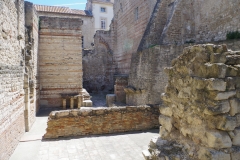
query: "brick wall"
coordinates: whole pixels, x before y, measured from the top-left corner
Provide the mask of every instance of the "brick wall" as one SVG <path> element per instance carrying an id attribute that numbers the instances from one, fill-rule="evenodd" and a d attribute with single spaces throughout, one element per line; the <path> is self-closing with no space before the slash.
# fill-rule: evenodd
<path id="1" fill-rule="evenodd" d="M 13 1 L 5 0 L 0 1 L 0 60 L 1 58 L 0 67 L 0 104 L 1 102 L 0 111 L 0 160 L 7 160 L 10 156 L 14 150 L 25 129 L 24 124 L 24 92 L 23 88 L 24 74 L 23 75 L 24 67 L 24 55 L 25 40 L 24 33 L 25 35 L 24 20 L 24 0 L 11 0 Z"/>
<path id="2" fill-rule="evenodd" d="M 150 18 L 154 7 L 156 3 L 156 0 L 147 0 L 149 1 L 143 0 L 134 0 L 136 1 L 128 0 L 124 0 L 122 1 L 115 1 L 114 6 L 114 17 L 116 32 L 115 31 L 116 41 L 113 43 L 116 43 L 114 49 L 114 59 L 116 63 L 115 64 L 117 69 L 116 72 L 118 74 L 128 74 L 130 70 L 130 65 L 132 53 L 136 52 L 145 30 L 148 22 Z M 135 19 L 135 11 L 137 7 L 138 9 L 138 19 Z"/>
<path id="3" fill-rule="evenodd" d="M 159 126 L 158 118 L 159 114 L 159 110 L 157 106 L 153 107 L 147 106 L 130 106 L 128 107 L 101 108 L 91 109 L 70 110 L 66 111 L 55 111 L 50 113 L 48 121 L 48 126 L 44 138 L 53 138 L 74 136 L 89 135 L 112 133 L 141 130 L 151 129 Z"/>
<path id="4" fill-rule="evenodd" d="M 88 49 L 93 49 L 92 44 L 94 40 L 94 33 L 95 35 L 94 28 L 94 21 L 92 16 L 88 16 L 78 15 L 63 13 L 59 13 L 43 12 L 38 11 L 38 15 L 41 16 L 51 17 L 68 18 L 78 18 L 83 20 L 83 24 L 81 28 L 82 28 L 82 36 L 84 36 L 83 48 Z"/>
<path id="5" fill-rule="evenodd" d="M 62 106 L 61 94 L 79 94 L 82 90 L 82 61 L 81 30 L 82 20 L 75 18 L 68 18 L 46 17 L 40 17 L 40 29 L 39 33 L 40 37 L 39 42 L 39 63 L 40 69 L 39 73 L 40 77 L 40 105 L 43 107 L 57 107 Z"/>

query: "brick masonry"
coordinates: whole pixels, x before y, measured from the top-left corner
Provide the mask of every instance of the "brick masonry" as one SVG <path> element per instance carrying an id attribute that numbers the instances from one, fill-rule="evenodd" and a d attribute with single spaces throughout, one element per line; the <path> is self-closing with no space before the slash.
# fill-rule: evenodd
<path id="1" fill-rule="evenodd" d="M 107 108 L 85 109 L 76 110 L 60 111 L 55 111 L 50 113 L 48 121 L 48 126 L 44 138 L 53 138 L 74 136 L 93 135 L 110 133 L 114 133 L 130 131 L 143 130 L 154 128 L 159 126 L 158 118 L 159 114 L 159 110 L 157 106 L 152 107 L 144 105 L 142 106 L 137 106 L 119 107 Z"/>
<path id="2" fill-rule="evenodd" d="M 39 73 L 40 87 L 40 107 L 58 107 L 62 106 L 61 94 L 76 94 L 76 95 L 82 91 L 82 54 L 81 37 L 82 33 L 81 30 L 82 20 L 77 18 L 68 18 L 46 17 L 40 17 L 40 29 L 39 33 L 40 37 L 39 44 L 39 63 L 40 69 Z"/>
<path id="3" fill-rule="evenodd" d="M 17 145 L 20 138 L 25 131 L 24 120 L 24 93 L 23 86 L 24 74 L 23 75 L 24 66 L 23 57 L 25 45 L 24 10 L 24 0 L 12 1 L 4 0 L 0 2 L 0 60 L 1 58 L 0 67 L 0 104 L 1 102 L 0 111 L 0 160 L 7 160 L 10 156 L 14 150 Z"/>

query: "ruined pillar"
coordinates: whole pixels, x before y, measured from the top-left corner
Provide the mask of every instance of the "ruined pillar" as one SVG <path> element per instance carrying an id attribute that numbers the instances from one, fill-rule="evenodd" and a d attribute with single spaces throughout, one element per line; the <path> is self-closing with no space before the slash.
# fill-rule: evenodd
<path id="1" fill-rule="evenodd" d="M 74 98 L 70 98 L 70 109 L 74 109 Z"/>
<path id="2" fill-rule="evenodd" d="M 216 46 L 211 44 L 206 45 L 197 45 L 188 47 L 184 49 L 183 54 L 176 59 L 172 61 L 172 67 L 165 68 L 165 71 L 168 75 L 169 80 L 162 97 L 164 104 L 160 106 L 160 111 L 159 122 L 161 125 L 159 138 L 151 141 L 149 150 L 151 157 L 145 155 L 146 159 L 158 156 L 159 159 L 214 160 L 232 160 L 239 159 L 240 153 L 240 64 L 240 52 L 229 51 L 225 45 Z"/>
<path id="3" fill-rule="evenodd" d="M 80 109 L 82 105 L 83 101 L 83 96 L 82 95 L 78 97 L 78 109 Z"/>

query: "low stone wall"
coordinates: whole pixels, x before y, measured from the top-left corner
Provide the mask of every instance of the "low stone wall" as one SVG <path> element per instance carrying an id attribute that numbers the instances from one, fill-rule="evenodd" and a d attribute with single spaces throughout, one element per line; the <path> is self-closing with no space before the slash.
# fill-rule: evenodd
<path id="1" fill-rule="evenodd" d="M 141 106 L 118 107 L 108 108 L 82 108 L 79 110 L 73 110 L 55 111 L 50 113 L 48 123 L 47 131 L 43 138 L 53 138 L 73 136 L 92 135 L 123 132 L 130 131 L 142 130 L 151 129 L 159 126 L 158 118 L 159 114 L 159 110 L 157 106 L 148 106 L 145 105 Z"/>

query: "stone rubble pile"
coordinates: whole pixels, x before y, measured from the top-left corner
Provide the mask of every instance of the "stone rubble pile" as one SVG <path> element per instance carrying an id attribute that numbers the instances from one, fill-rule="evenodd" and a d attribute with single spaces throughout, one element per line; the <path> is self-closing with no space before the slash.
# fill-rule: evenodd
<path id="1" fill-rule="evenodd" d="M 185 48 L 182 55 L 172 61 L 172 67 L 165 68 L 165 72 L 168 74 L 169 80 L 162 97 L 165 106 L 160 106 L 160 112 L 159 123 L 161 124 L 160 131 L 160 137 L 153 139 L 150 143 L 148 151 L 143 153 L 146 159 L 159 159 L 163 160 L 173 159 L 219 160 L 235 160 L 240 159 L 240 52 L 231 51 L 227 49 L 226 45 L 218 45 L 207 44 L 192 46 Z"/>

